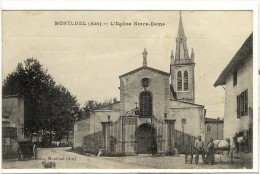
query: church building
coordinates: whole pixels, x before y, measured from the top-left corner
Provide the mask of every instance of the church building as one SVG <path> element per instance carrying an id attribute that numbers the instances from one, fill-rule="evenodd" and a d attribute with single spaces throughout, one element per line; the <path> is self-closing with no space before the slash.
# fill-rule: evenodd
<path id="1" fill-rule="evenodd" d="M 138 68 L 119 76 L 120 84 L 120 101 L 113 104 L 98 108 L 96 108 L 89 118 L 77 122 L 74 126 L 74 149 L 81 148 L 84 152 L 97 153 L 100 149 L 104 149 L 106 155 L 120 155 L 156 154 L 172 154 L 174 148 L 183 146 L 188 139 L 194 139 L 200 134 L 205 141 L 205 129 L 204 120 L 205 114 L 203 105 L 195 104 L 195 75 L 194 71 L 195 65 L 195 55 L 192 49 L 190 56 L 188 52 L 187 39 L 185 35 L 181 16 L 180 14 L 178 33 L 176 40 L 176 50 L 175 55 L 171 52 L 170 72 L 165 72 L 148 66 L 148 52 L 144 48 L 142 66 Z"/>

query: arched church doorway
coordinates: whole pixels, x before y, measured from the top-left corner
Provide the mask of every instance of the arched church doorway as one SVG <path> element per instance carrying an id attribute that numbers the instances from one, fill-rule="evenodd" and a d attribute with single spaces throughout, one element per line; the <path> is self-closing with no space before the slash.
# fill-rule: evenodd
<path id="1" fill-rule="evenodd" d="M 135 132 L 135 137 L 137 145 L 137 154 L 156 154 L 157 152 L 156 134 L 156 131 L 154 127 L 149 124 L 145 123 L 144 123 L 137 128 Z"/>

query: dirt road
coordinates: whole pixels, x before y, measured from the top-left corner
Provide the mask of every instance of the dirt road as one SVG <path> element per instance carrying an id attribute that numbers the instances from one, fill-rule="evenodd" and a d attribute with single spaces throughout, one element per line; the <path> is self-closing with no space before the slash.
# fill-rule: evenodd
<path id="1" fill-rule="evenodd" d="M 69 148 L 40 148 L 38 154 L 38 159 L 36 160 L 31 159 L 23 161 L 17 161 L 17 159 L 11 159 L 3 160 L 2 169 L 43 169 L 42 161 L 55 161 L 57 169 L 202 169 L 241 169 L 245 167 L 248 168 L 252 168 L 252 161 L 245 159 L 243 160 L 239 159 L 235 159 L 235 164 L 221 163 L 219 162 L 215 165 L 207 165 L 201 164 L 201 159 L 199 164 L 184 164 L 184 156 L 180 155 L 179 157 L 167 156 L 160 156 L 142 155 L 138 156 L 118 157 L 108 157 L 86 156 L 82 155 L 69 151 Z M 216 161 L 219 161 L 219 157 L 216 155 Z"/>

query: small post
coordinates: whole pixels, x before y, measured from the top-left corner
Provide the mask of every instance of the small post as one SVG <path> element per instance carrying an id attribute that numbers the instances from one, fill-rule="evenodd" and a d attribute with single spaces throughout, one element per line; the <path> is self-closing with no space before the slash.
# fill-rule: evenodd
<path id="1" fill-rule="evenodd" d="M 138 102 L 135 102 L 136 108 L 138 108 Z"/>
<path id="2" fill-rule="evenodd" d="M 164 118 L 167 119 L 167 113 L 162 113 L 164 114 Z"/>
<path id="3" fill-rule="evenodd" d="M 182 130 L 183 136 L 183 146 L 184 144 L 184 126 L 186 123 L 186 119 L 184 117 L 181 121 Z"/>
<path id="4" fill-rule="evenodd" d="M 166 127 L 167 131 L 166 146 L 167 146 L 165 154 L 166 153 L 168 155 L 173 155 L 174 151 L 174 130 L 175 125 L 174 125 L 176 120 L 170 119 L 165 119 Z"/>
<path id="5" fill-rule="evenodd" d="M 218 125 L 220 118 L 218 116 L 216 123 L 217 121 L 217 141 L 219 136 L 218 135 Z"/>

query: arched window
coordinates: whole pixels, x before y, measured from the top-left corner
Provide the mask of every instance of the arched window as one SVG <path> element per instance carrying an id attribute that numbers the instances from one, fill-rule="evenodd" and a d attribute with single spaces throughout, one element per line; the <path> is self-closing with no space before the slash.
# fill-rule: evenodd
<path id="1" fill-rule="evenodd" d="M 179 71 L 177 73 L 177 89 L 178 91 L 182 91 L 182 73 L 183 72 Z"/>
<path id="2" fill-rule="evenodd" d="M 186 69 L 184 72 L 184 91 L 188 91 L 188 72 Z"/>
<path id="3" fill-rule="evenodd" d="M 140 102 L 139 100 L 140 106 L 140 117 L 151 117 L 152 115 L 152 96 L 151 92 L 147 91 L 144 91 L 140 93 L 139 98 Z"/>

